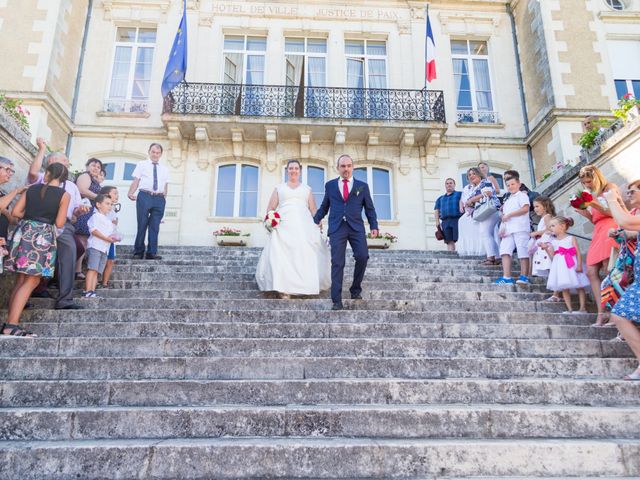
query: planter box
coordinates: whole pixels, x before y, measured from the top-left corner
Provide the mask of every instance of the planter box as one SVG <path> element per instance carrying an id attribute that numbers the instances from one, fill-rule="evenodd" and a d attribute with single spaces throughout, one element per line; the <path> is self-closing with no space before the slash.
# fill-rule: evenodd
<path id="1" fill-rule="evenodd" d="M 367 238 L 367 245 L 369 249 L 388 249 L 390 246 L 390 241 L 386 239 L 382 238 Z"/>
<path id="2" fill-rule="evenodd" d="M 215 236 L 216 242 L 219 246 L 247 246 L 249 237 L 245 236 L 237 236 L 223 235 Z"/>

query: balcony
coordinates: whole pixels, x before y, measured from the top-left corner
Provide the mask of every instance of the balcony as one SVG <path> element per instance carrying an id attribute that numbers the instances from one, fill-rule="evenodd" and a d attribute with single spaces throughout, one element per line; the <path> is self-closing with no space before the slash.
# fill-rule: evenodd
<path id="1" fill-rule="evenodd" d="M 179 84 L 165 99 L 164 114 L 184 115 L 268 117 L 297 119 L 301 118 L 339 120 L 345 119 L 375 121 L 380 120 L 389 120 L 405 122 L 432 122 L 445 123 L 444 97 L 442 91 L 321 87 L 277 86 L 197 83 Z"/>
<path id="2" fill-rule="evenodd" d="M 457 110 L 456 113 L 458 123 L 489 124 L 499 124 L 499 117 L 498 112 L 485 110 L 478 111 L 476 110 Z"/>

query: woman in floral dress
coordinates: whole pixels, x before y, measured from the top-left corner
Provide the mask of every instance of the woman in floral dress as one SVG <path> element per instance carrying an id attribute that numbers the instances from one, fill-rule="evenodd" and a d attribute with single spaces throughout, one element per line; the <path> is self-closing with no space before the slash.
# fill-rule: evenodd
<path id="1" fill-rule="evenodd" d="M 70 196 L 59 186 L 67 179 L 67 170 L 64 165 L 56 163 L 49 166 L 45 172 L 44 183 L 32 185 L 18 201 L 12 212 L 14 217 L 22 219 L 15 231 L 6 265 L 7 270 L 17 272 L 17 280 L 10 297 L 7 321 L 0 328 L 0 334 L 5 336 L 24 337 L 35 335 L 19 326 L 20 316 L 31 293 L 43 277 L 53 277 L 56 258 L 56 228 L 63 228 L 66 222 Z"/>
<path id="2" fill-rule="evenodd" d="M 634 272 L 635 280 L 623 294 L 612 309 L 611 316 L 621 334 L 639 361 L 640 360 L 640 263 L 637 256 L 634 261 Z M 640 232 L 640 217 L 631 214 L 624 205 L 618 191 L 613 189 L 603 194 L 609 205 L 611 214 L 620 227 L 632 231 Z M 629 185 L 628 192 L 630 196 L 640 196 L 640 187 L 637 181 Z M 626 380 L 640 380 L 640 365 L 635 371 L 623 378 Z"/>

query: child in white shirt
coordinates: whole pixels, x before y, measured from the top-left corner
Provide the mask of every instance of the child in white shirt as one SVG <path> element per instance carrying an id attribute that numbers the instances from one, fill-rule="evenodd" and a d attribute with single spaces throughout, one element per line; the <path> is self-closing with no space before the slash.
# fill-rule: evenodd
<path id="1" fill-rule="evenodd" d="M 85 291 L 84 296 L 89 298 L 96 297 L 95 291 L 97 284 L 98 274 L 102 274 L 105 268 L 107 259 L 107 253 L 110 246 L 117 240 L 113 235 L 115 226 L 107 216 L 112 208 L 112 201 L 110 197 L 102 194 L 98 194 L 95 199 L 95 208 L 96 210 L 88 222 L 88 226 L 90 234 L 87 245 L 87 271 L 85 283 Z"/>
<path id="2" fill-rule="evenodd" d="M 500 247 L 500 254 L 502 259 L 503 277 L 494 282 L 498 284 L 513 284 L 512 273 L 512 254 L 516 249 L 520 264 L 520 275 L 516 282 L 520 285 L 530 285 L 529 279 L 525 274 L 528 270 L 529 265 L 528 242 L 531 229 L 529 213 L 530 203 L 527 193 L 520 190 L 521 183 L 518 177 L 512 177 L 507 182 L 507 187 L 510 195 L 503 205 L 501 215 L 502 223 L 499 234 L 501 238 Z"/>
<path id="3" fill-rule="evenodd" d="M 112 209 L 106 216 L 111 220 L 114 225 L 114 231 L 112 234 L 116 241 L 120 241 L 121 238 L 117 231 L 118 222 L 117 213 L 120 207 L 119 200 L 119 193 L 117 187 L 111 186 L 106 186 L 101 189 L 100 193 L 109 197 L 112 201 Z M 100 283 L 96 288 L 109 288 L 109 282 L 116 256 L 116 247 L 115 243 L 112 243 L 108 251 L 106 265 Z"/>

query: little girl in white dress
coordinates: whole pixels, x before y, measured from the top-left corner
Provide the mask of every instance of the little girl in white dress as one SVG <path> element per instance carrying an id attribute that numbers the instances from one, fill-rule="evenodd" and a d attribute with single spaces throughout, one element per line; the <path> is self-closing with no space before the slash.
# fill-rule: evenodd
<path id="1" fill-rule="evenodd" d="M 548 224 L 555 215 L 555 209 L 551 200 L 547 197 L 541 197 L 534 198 L 533 205 L 535 213 L 541 218 L 536 231 L 530 234 L 531 238 L 529 245 L 529 252 L 532 257 L 532 276 L 548 277 L 552 262 L 551 258 L 545 250 L 538 244 L 551 242 L 553 238 L 548 230 Z"/>
<path id="2" fill-rule="evenodd" d="M 576 239 L 567 233 L 568 228 L 573 224 L 573 220 L 562 217 L 554 217 L 551 221 L 549 227 L 555 238 L 550 242 L 540 244 L 552 259 L 547 285 L 548 289 L 554 291 L 562 291 L 563 298 L 567 307 L 567 313 L 586 313 L 586 300 L 585 287 L 590 287 L 590 281 L 584 272 L 585 266 Z M 573 312 L 571 301 L 571 290 L 577 290 L 579 298 L 579 312 Z"/>

